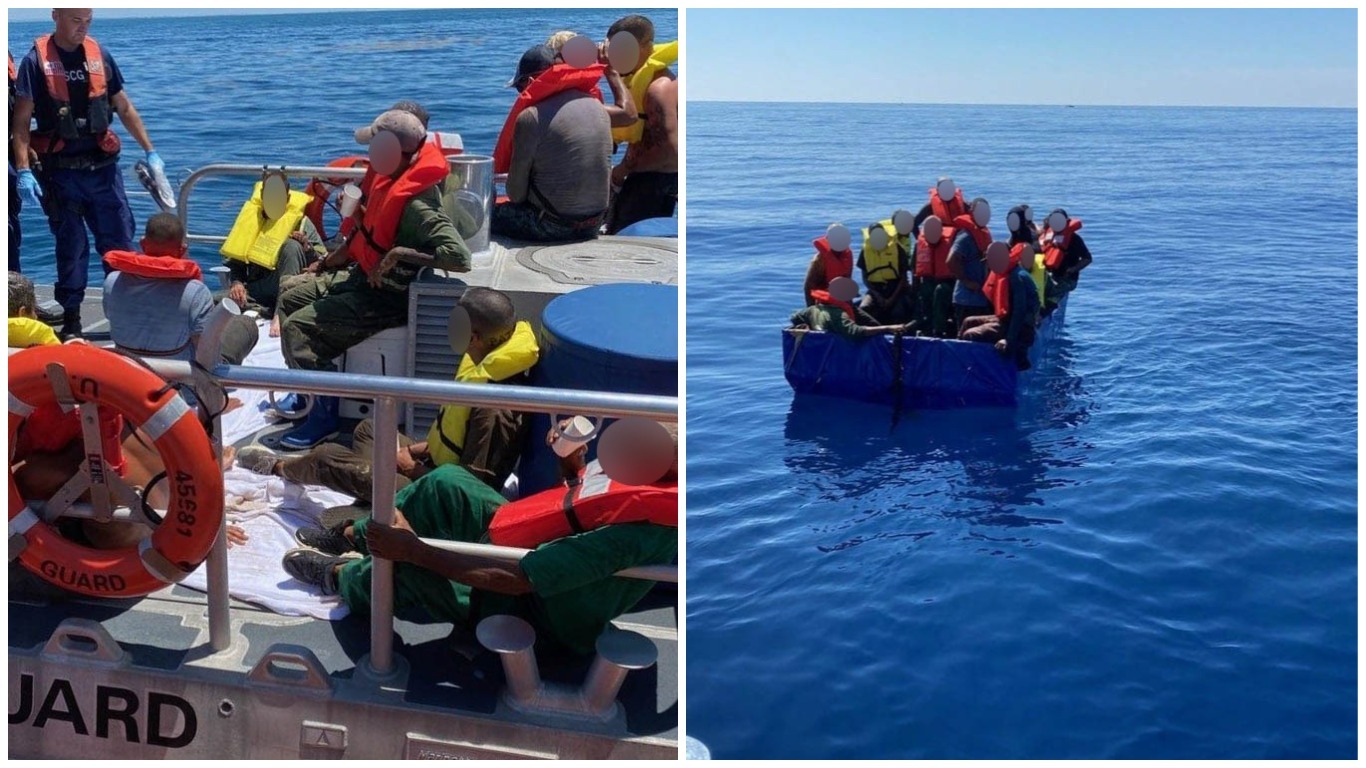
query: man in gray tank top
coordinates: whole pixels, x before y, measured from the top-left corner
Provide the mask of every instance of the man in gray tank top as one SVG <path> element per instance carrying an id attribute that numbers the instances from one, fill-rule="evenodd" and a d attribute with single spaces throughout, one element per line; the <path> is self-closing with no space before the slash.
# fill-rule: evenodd
<path id="1" fill-rule="evenodd" d="M 526 51 L 511 84 L 524 94 L 532 88 L 533 100 L 516 118 L 507 188 L 508 202 L 496 205 L 491 227 L 495 234 L 527 241 L 570 241 L 595 237 L 608 209 L 612 143 L 609 116 L 603 104 L 581 87 L 585 85 L 566 65 L 555 66 L 555 53 L 543 44 Z"/>

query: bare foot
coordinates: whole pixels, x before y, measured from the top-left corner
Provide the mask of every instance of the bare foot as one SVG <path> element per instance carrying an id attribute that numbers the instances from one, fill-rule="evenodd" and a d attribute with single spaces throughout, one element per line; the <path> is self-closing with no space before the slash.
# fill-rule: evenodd
<path id="1" fill-rule="evenodd" d="M 225 414 L 234 410 L 242 406 L 243 404 L 241 400 L 234 397 L 230 397 L 222 413 Z"/>
<path id="2" fill-rule="evenodd" d="M 237 449 L 235 446 L 225 446 L 222 451 L 220 462 L 221 469 L 225 471 L 232 467 L 234 462 Z"/>
<path id="3" fill-rule="evenodd" d="M 273 317 L 272 318 L 268 332 L 270 337 L 277 338 L 280 336 L 280 320 L 278 314 Z"/>

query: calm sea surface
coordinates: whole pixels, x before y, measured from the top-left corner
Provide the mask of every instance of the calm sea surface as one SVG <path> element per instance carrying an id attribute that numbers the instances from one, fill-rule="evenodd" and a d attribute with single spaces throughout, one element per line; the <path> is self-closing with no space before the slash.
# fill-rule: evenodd
<path id="1" fill-rule="evenodd" d="M 693 103 L 688 110 L 688 394 L 687 729 L 721 757 L 1098 758 L 1353 758 L 1357 751 L 1357 126 L 1355 110 L 998 107 Z M 1027 201 L 1040 219 L 1058 205 L 1080 218 L 1095 260 L 1069 304 L 1067 330 L 1019 409 L 908 413 L 891 435 L 889 409 L 831 400 L 795 400 L 782 375 L 779 330 L 798 306 L 811 240 L 833 219 L 863 225 L 902 207 L 918 210 L 937 175 L 992 201 L 999 235 L 1009 206 Z"/>
<path id="2" fill-rule="evenodd" d="M 478 9 L 102 20 L 98 9 L 90 33 L 115 56 L 129 92 L 176 187 L 189 171 L 212 163 L 319 165 L 339 156 L 365 153 L 352 134 L 399 99 L 414 99 L 429 109 L 431 129 L 462 134 L 467 152 L 489 154 L 516 93 L 504 84 L 514 75 L 521 52 L 559 30 L 572 29 L 600 40 L 615 20 L 629 13 L 643 13 L 654 21 L 658 41 L 677 38 L 676 10 L 563 9 L 531 11 Z M 191 199 L 189 224 L 193 233 L 225 235 L 251 190 L 248 179 L 201 182 Z M 21 259 L 24 272 L 42 284 L 55 280 L 53 241 L 41 211 L 27 208 L 21 214 L 25 239 Z M 121 165 L 139 238 L 146 219 L 158 210 L 133 174 L 133 163 L 144 155 L 120 124 L 125 150 Z M 28 52 L 35 38 L 52 30 L 51 21 L 9 24 L 9 48 L 17 59 Z M 195 246 L 192 254 L 204 267 L 221 263 L 215 247 Z M 90 285 L 99 286 L 104 278 L 98 256 L 92 256 Z"/>

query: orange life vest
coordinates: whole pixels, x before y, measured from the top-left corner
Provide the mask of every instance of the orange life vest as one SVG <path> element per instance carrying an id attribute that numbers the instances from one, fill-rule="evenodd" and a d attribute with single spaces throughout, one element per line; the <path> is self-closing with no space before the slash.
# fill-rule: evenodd
<path id="1" fill-rule="evenodd" d="M 573 488 L 557 487 L 502 506 L 495 513 L 488 531 L 490 540 L 494 545 L 530 548 L 568 536 L 614 524 L 644 522 L 677 528 L 678 490 L 676 483 L 638 486 L 619 484 L 602 474 L 589 476 Z"/>
<path id="2" fill-rule="evenodd" d="M 65 142 L 91 135 L 111 143 L 110 155 L 117 152 L 117 138 L 110 130 L 112 112 L 108 92 L 108 80 L 100 45 L 90 36 L 85 37 L 82 46 L 84 51 L 88 78 L 88 97 L 87 110 L 84 115 L 74 114 L 71 109 L 71 100 L 66 71 L 61 61 L 59 49 L 53 35 L 49 34 L 35 40 L 35 49 L 51 101 L 51 110 L 40 123 L 53 125 L 52 130 L 31 134 L 31 146 L 35 152 L 42 154 L 59 152 Z M 80 119 L 85 121 L 84 129 L 77 126 Z"/>
<path id="3" fill-rule="evenodd" d="M 1010 307 L 1009 298 L 1009 277 L 1014 268 L 1013 263 L 1010 269 L 1005 275 L 999 275 L 994 272 L 989 272 L 983 284 L 982 291 L 994 307 L 996 316 L 1003 319 L 1008 316 Z"/>
<path id="4" fill-rule="evenodd" d="M 330 196 L 334 190 L 345 185 L 351 179 L 336 177 L 316 177 L 311 179 L 304 192 L 312 198 L 304 209 L 305 215 L 313 224 L 324 242 L 330 240 L 331 236 L 324 227 L 324 216 Z M 328 168 L 347 168 L 368 167 L 369 161 L 367 156 L 353 155 L 335 159 L 327 163 Z M 367 175 L 357 185 L 362 185 L 374 175 L 367 170 Z M 344 228 L 341 234 L 350 234 Z"/>
<path id="5" fill-rule="evenodd" d="M 847 313 L 852 323 L 857 323 L 857 316 L 852 305 L 848 302 L 836 300 L 826 290 L 814 290 L 810 292 L 812 297 L 819 304 L 841 308 Z"/>
<path id="6" fill-rule="evenodd" d="M 961 189 L 956 189 L 954 196 L 950 201 L 944 201 L 940 197 L 936 186 L 929 190 L 929 202 L 933 214 L 941 220 L 946 226 L 960 216 L 969 212 L 965 203 Z"/>
<path id="7" fill-rule="evenodd" d="M 971 214 L 966 212 L 952 220 L 956 230 L 965 230 L 969 232 L 977 245 L 979 251 L 983 256 L 993 240 L 989 228 L 977 226 Z"/>
<path id="8" fill-rule="evenodd" d="M 1082 228 L 1083 224 L 1080 219 L 1070 219 L 1061 234 L 1063 241 L 1061 245 L 1054 243 L 1054 237 L 1056 233 L 1046 226 L 1041 238 L 1044 243 L 1045 266 L 1048 271 L 1055 271 L 1061 268 L 1071 244 L 1074 234 Z"/>
<path id="9" fill-rule="evenodd" d="M 592 96 L 601 102 L 602 96 L 597 84 L 604 74 L 605 65 L 595 64 L 582 68 L 576 68 L 566 64 L 557 64 L 533 78 L 528 86 L 520 93 L 509 112 L 496 143 L 493 157 L 495 173 L 505 173 L 510 169 L 516 120 L 522 111 L 544 100 L 567 90 L 579 90 Z"/>
<path id="10" fill-rule="evenodd" d="M 112 250 L 104 254 L 104 261 L 111 269 L 146 278 L 175 280 L 202 280 L 202 271 L 197 263 L 187 258 L 181 258 L 145 255 L 137 252 Z"/>
<path id="11" fill-rule="evenodd" d="M 947 259 L 956 230 L 952 227 L 945 225 L 941 238 L 937 244 L 933 246 L 929 245 L 923 234 L 918 236 L 916 251 L 916 261 L 914 274 L 919 277 L 927 277 L 935 279 L 945 279 L 953 276 L 947 268 Z"/>
<path id="12" fill-rule="evenodd" d="M 405 207 L 412 198 L 444 181 L 449 172 L 449 165 L 439 146 L 425 142 L 412 163 L 398 178 L 375 175 L 369 189 L 365 191 L 368 199 L 363 216 L 357 227 L 361 236 L 351 239 L 350 254 L 368 276 L 388 251 L 394 247 L 397 230 Z"/>
<path id="13" fill-rule="evenodd" d="M 852 249 L 836 252 L 831 249 L 825 236 L 821 236 L 812 241 L 820 257 L 824 267 L 825 281 L 827 285 L 834 279 L 838 277 L 852 278 L 852 272 L 854 264 Z"/>

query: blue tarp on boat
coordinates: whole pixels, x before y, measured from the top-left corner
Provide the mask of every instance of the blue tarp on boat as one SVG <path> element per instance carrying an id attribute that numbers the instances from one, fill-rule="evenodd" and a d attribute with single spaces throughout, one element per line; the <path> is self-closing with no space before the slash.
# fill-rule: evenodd
<path id="1" fill-rule="evenodd" d="M 890 404 L 899 398 L 905 407 L 916 409 L 937 409 L 1016 405 L 1021 385 L 1030 372 L 1018 373 L 1013 362 L 997 353 L 991 344 L 917 337 L 901 338 L 900 382 L 896 375 L 895 339 L 887 336 L 852 341 L 830 333 L 787 329 L 783 333 L 784 369 L 788 382 L 798 394 L 814 394 Z M 1060 307 L 1042 322 L 1029 353 L 1033 371 L 1045 361 L 1048 348 L 1063 326 L 1067 302 L 1065 297 Z"/>

